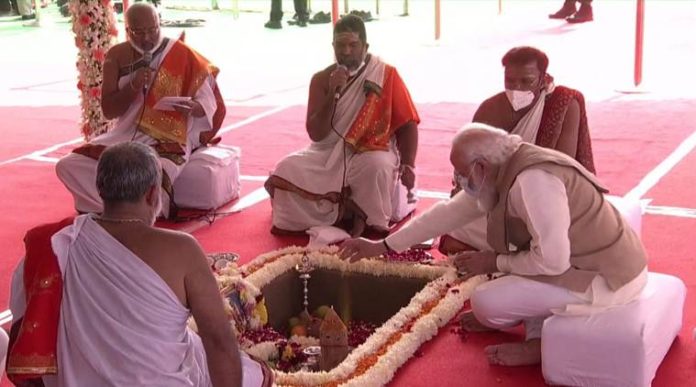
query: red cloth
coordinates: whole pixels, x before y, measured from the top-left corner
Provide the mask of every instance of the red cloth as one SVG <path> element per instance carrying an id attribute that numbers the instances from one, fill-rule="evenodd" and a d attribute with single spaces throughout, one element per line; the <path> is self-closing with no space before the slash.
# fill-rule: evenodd
<path id="1" fill-rule="evenodd" d="M 548 148 L 555 149 L 562 130 L 562 123 L 569 105 L 571 101 L 576 100 L 580 108 L 580 119 L 578 131 L 578 138 L 575 159 L 589 171 L 596 174 L 592 150 L 591 141 L 586 112 L 584 97 L 579 91 L 562 86 L 557 86 L 553 92 L 546 100 L 542 117 L 539 129 L 535 143 L 539 146 Z"/>
<path id="2" fill-rule="evenodd" d="M 28 379 L 39 378 L 44 375 L 57 373 L 57 336 L 63 285 L 62 276 L 58 262 L 51 245 L 51 237 L 60 230 L 72 224 L 74 218 L 70 217 L 59 222 L 39 226 L 28 231 L 24 239 L 26 252 L 23 276 L 26 301 L 26 310 L 23 318 L 14 323 L 20 325 L 17 337 L 11 344 L 8 352 L 7 367 L 7 373 L 10 380 L 15 384 Z"/>

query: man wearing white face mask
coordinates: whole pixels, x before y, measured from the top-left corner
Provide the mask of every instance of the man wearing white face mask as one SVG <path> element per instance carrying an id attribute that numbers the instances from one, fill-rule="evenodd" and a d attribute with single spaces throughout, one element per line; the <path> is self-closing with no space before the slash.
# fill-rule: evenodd
<path id="1" fill-rule="evenodd" d="M 554 85 L 553 80 L 547 73 L 549 61 L 545 53 L 535 48 L 523 46 L 511 49 L 502 57 L 505 91 L 498 94 L 484 101 L 475 112 L 472 122 L 484 123 L 520 136 L 523 141 L 562 152 L 577 160 L 590 172 L 595 173 L 595 169 L 583 95 L 579 91 L 562 86 Z M 447 254 L 474 249 L 481 250 L 488 249 L 485 222 L 485 218 L 482 213 L 478 220 L 441 237 L 439 247 L 440 251 Z M 453 193 L 463 187 L 457 183 L 457 177 L 455 172 Z M 476 207 L 472 201 L 471 206 Z"/>
<path id="2" fill-rule="evenodd" d="M 384 240 L 376 241 L 357 238 L 343 243 L 342 257 L 352 261 L 381 255 L 391 249 L 400 251 L 476 219 L 479 215 L 461 198 L 472 197 L 487 214 L 487 238 L 490 248 L 480 252 L 466 252 L 454 257 L 453 264 L 465 278 L 498 272 L 509 274 L 478 286 L 471 297 L 472 313 L 464 314 L 463 327 L 468 330 L 505 329 L 524 324 L 527 333 L 525 342 L 488 346 L 485 351 L 490 364 L 515 366 L 536 364 L 541 361 L 541 331 L 544 320 L 553 314 L 592 314 L 610 307 L 627 304 L 639 296 L 647 280 L 646 253 L 637 235 L 615 208 L 604 198 L 605 188 L 594 176 L 575 160 L 559 152 L 525 143 L 517 136 L 487 125 L 474 123 L 467 126 L 454 137 L 450 158 L 451 163 L 464 178 L 465 192 L 460 192 L 448 201 L 438 203 Z"/>
<path id="3" fill-rule="evenodd" d="M 305 230 L 318 226 L 340 225 L 354 235 L 360 236 L 366 227 L 383 234 L 388 233 L 393 206 L 392 197 L 397 184 L 402 184 L 410 191 L 415 185 L 415 160 L 418 141 L 417 125 L 420 120 L 405 84 L 394 67 L 369 53 L 364 22 L 354 14 L 343 17 L 335 26 L 333 37 L 334 54 L 337 62 L 314 75 L 310 85 L 306 129 L 312 142 L 309 147 L 287 156 L 278 163 L 265 185 L 272 198 L 273 218 L 273 234 L 304 234 Z"/>
<path id="4" fill-rule="evenodd" d="M 58 162 L 56 169 L 58 176 L 74 196 L 76 209 L 80 212 L 102 212 L 102 202 L 95 188 L 96 161 L 106 146 L 125 141 L 136 141 L 152 146 L 160 156 L 165 174 L 162 197 L 163 215 L 167 216 L 169 212 L 171 186 L 183 168 L 193 150 L 212 141 L 221 125 L 226 113 L 224 102 L 215 81 L 218 71 L 212 64 L 180 40 L 164 38 L 160 33 L 158 12 L 150 3 L 133 3 L 126 12 L 128 41 L 114 45 L 107 53 L 103 68 L 102 107 L 105 118 L 118 120 L 112 130 L 79 147 Z M 177 97 L 177 101 L 168 111 L 154 106 L 164 97 Z"/>

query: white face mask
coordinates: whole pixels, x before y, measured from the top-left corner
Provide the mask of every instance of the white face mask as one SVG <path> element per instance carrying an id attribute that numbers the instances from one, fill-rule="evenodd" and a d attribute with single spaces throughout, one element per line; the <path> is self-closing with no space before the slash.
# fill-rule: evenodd
<path id="1" fill-rule="evenodd" d="M 530 105 L 533 101 L 535 97 L 534 92 L 530 91 L 510 90 L 506 89 L 505 92 L 508 99 L 514 110 L 518 111 Z"/>
<path id="2" fill-rule="evenodd" d="M 474 198 L 478 198 L 481 193 L 480 187 L 476 188 L 472 187 L 470 183 L 471 174 L 473 173 L 473 168 L 468 177 L 462 175 L 455 171 L 455 179 L 457 183 L 466 193 Z"/>
<path id="3" fill-rule="evenodd" d="M 131 40 L 129 40 L 129 42 L 135 51 L 142 55 L 146 50 L 144 50 Z M 150 52 L 154 52 L 162 43 L 164 39 L 164 36 L 160 33 L 158 40 L 158 41 Z"/>

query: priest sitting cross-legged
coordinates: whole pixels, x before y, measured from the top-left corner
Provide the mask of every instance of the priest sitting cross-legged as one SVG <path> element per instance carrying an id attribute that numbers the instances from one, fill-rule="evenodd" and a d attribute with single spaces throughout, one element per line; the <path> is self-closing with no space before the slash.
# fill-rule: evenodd
<path id="1" fill-rule="evenodd" d="M 7 372 L 15 383 L 42 378 L 46 385 L 78 386 L 266 386 L 272 383 L 272 375 L 268 369 L 239 351 L 215 280 L 204 253 L 194 238 L 188 234 L 152 227 L 160 209 L 161 165 L 152 147 L 136 142 L 126 142 L 108 147 L 101 155 L 97 169 L 97 188 L 104 203 L 102 215 L 87 214 L 56 224 L 45 225 L 29 231 L 25 239 L 27 255 L 13 276 L 11 306 L 14 318 Z M 187 321 L 191 315 L 196 319 L 198 334 L 188 328 Z"/>
<path id="2" fill-rule="evenodd" d="M 554 314 L 590 315 L 609 308 L 624 305 L 638 298 L 647 281 L 647 257 L 642 243 L 624 218 L 603 196 L 607 189 L 578 162 L 563 153 L 523 142 L 520 137 L 484 124 L 473 123 L 457 134 L 453 142 L 450 159 L 457 172 L 463 176 L 463 190 L 447 201 L 439 202 L 386 239 L 374 242 L 364 239 L 355 239 L 343 243 L 343 257 L 353 260 L 378 256 L 391 249 L 400 251 L 477 219 L 479 212 L 470 210 L 465 200 L 473 199 L 487 216 L 487 234 L 489 249 L 478 252 L 464 252 L 455 257 L 453 263 L 464 278 L 500 272 L 509 274 L 477 286 L 471 297 L 472 313 L 464 314 L 463 325 L 467 330 L 505 329 L 524 324 L 527 341 L 488 346 L 485 350 L 490 363 L 509 366 L 535 364 L 541 362 L 541 334 L 544 320 Z"/>
<path id="3" fill-rule="evenodd" d="M 379 233 L 387 233 L 393 209 L 392 196 L 398 183 L 411 190 L 415 183 L 415 160 L 418 141 L 417 125 L 419 117 L 405 85 L 395 68 L 369 53 L 364 22 L 356 15 L 347 15 L 338 21 L 333 31 L 333 47 L 337 62 L 314 75 L 310 83 L 306 125 L 306 129 L 312 142 L 309 147 L 289 155 L 278 163 L 265 185 L 272 198 L 272 232 L 278 234 L 302 233 L 315 226 L 341 225 L 353 235 L 361 235 L 366 228 Z"/>
<path id="4" fill-rule="evenodd" d="M 226 113 L 225 106 L 215 80 L 218 70 L 207 60 L 180 40 L 165 38 L 161 35 L 157 10 L 149 3 L 133 3 L 126 12 L 128 41 L 114 45 L 107 52 L 103 68 L 103 81 L 101 95 L 101 103 L 104 116 L 109 119 L 119 119 L 113 129 L 78 148 L 58 162 L 56 169 L 57 175 L 74 197 L 76 210 L 83 213 L 102 211 L 102 202 L 94 185 L 97 159 L 106 146 L 125 141 L 137 141 L 152 146 L 159 153 L 164 171 L 163 216 L 169 216 L 171 189 L 172 185 L 187 163 L 193 150 L 212 141 L 221 125 Z M 169 104 L 157 104 L 161 101 L 169 101 Z"/>

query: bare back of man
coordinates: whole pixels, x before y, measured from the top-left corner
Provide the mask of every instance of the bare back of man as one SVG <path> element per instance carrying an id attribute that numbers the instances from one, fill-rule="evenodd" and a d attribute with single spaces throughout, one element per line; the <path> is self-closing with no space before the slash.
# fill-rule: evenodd
<path id="1" fill-rule="evenodd" d="M 176 231 L 161 229 L 146 225 L 143 221 L 123 222 L 101 221 L 97 218 L 100 225 L 113 237 L 150 267 L 167 285 L 177 297 L 183 306 L 190 310 L 195 320 L 205 351 L 211 378 L 213 385 L 238 385 L 242 373 L 238 349 L 223 308 L 218 288 L 204 253 L 197 241 L 191 235 Z"/>

